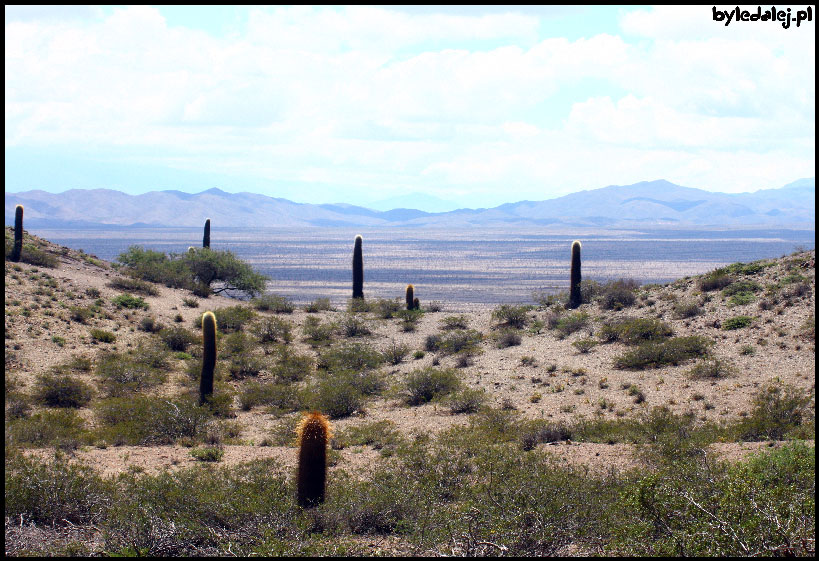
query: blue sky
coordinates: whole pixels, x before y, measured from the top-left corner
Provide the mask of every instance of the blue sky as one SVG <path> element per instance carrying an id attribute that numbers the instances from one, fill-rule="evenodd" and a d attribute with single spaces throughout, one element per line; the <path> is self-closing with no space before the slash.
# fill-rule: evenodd
<path id="1" fill-rule="evenodd" d="M 135 194 L 159 189 L 252 191 L 302 202 L 368 204 L 413 193 L 451 201 L 453 206 L 491 206 L 524 199 L 543 200 L 579 190 L 663 178 L 679 184 L 715 191 L 740 192 L 781 186 L 796 179 L 815 175 L 815 21 L 787 29 L 774 22 L 713 22 L 711 5 L 690 7 L 478 6 L 230 7 L 66 6 L 5 8 L 6 191 L 112 188 Z"/>

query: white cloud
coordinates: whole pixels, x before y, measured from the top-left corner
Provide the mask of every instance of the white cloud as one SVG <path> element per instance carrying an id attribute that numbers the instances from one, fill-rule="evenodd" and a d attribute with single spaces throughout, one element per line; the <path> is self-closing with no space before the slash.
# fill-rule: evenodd
<path id="1" fill-rule="evenodd" d="M 499 197 L 545 198 L 544 185 L 550 193 L 661 177 L 698 187 L 747 190 L 780 184 L 813 173 L 815 141 L 815 54 L 813 33 L 753 32 L 751 26 L 721 29 L 694 8 L 656 8 L 633 12 L 622 18 L 623 36 L 602 34 L 578 40 L 537 37 L 538 19 L 533 15 L 495 13 L 472 16 L 412 13 L 366 6 L 335 9 L 300 6 L 251 11 L 246 34 L 219 37 L 166 23 L 159 10 L 145 6 L 117 9 L 109 16 L 83 19 L 13 18 L 6 20 L 6 146 L 51 146 L 122 147 L 123 159 L 136 150 L 172 167 L 259 176 L 282 181 L 327 183 L 351 190 L 436 189 L 440 196 L 477 188 Z M 566 106 L 558 94 L 590 79 L 611 92 L 580 95 Z"/>

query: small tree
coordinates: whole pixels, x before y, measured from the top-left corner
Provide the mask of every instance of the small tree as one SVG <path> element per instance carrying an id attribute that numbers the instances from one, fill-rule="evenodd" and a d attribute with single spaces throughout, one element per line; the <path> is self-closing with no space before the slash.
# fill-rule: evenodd
<path id="1" fill-rule="evenodd" d="M 208 248 L 193 249 L 181 254 L 169 254 L 143 249 L 138 246 L 131 246 L 127 252 L 120 255 L 118 261 L 127 266 L 127 273 L 132 276 L 153 282 L 162 282 L 168 286 L 192 290 L 198 295 L 204 297 L 211 293 L 217 294 L 227 290 L 236 290 L 245 292 L 252 297 L 264 291 L 267 277 L 254 271 L 251 266 L 237 258 L 232 252 L 224 250 L 215 251 Z M 224 283 L 218 288 L 212 288 L 215 282 Z"/>
<path id="2" fill-rule="evenodd" d="M 264 291 L 265 287 L 266 276 L 256 272 L 246 263 L 240 260 L 230 251 L 214 251 L 206 248 L 182 254 L 181 260 L 192 273 L 194 283 L 210 287 L 215 295 L 226 290 L 238 290 L 248 293 L 251 297 Z M 222 282 L 223 286 L 216 288 L 212 288 L 213 282 Z"/>

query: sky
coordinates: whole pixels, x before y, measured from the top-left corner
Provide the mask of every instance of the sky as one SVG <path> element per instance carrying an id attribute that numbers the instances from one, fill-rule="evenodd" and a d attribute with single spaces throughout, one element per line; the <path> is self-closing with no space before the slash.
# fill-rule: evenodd
<path id="1" fill-rule="evenodd" d="M 487 207 L 522 200 L 545 200 L 581 190 L 659 179 L 711 191 L 742 192 L 778 187 L 815 173 L 815 20 L 786 28 L 779 22 L 714 21 L 712 5 L 679 7 L 617 6 L 283 6 L 63 6 L 5 6 L 5 191 L 111 188 L 134 194 L 170 188 L 193 193 L 216 187 L 229 192 L 248 191 L 301 202 L 370 205 L 411 195 L 422 206 Z"/>

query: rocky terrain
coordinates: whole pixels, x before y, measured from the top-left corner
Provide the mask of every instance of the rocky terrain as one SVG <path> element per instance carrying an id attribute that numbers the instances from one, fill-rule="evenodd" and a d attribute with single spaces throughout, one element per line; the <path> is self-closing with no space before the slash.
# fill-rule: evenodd
<path id="1" fill-rule="evenodd" d="M 805 397 L 804 422 L 813 414 L 815 385 L 815 251 L 807 251 L 655 286 L 584 284 L 585 303 L 575 310 L 566 310 L 557 296 L 534 305 L 507 306 L 485 311 L 465 311 L 445 302 L 421 302 L 421 312 L 403 313 L 403 294 L 393 301 L 365 299 L 335 311 L 319 300 L 309 313 L 272 294 L 245 303 L 216 295 L 201 299 L 188 291 L 151 283 L 135 283 L 124 268 L 29 235 L 25 242 L 38 250 L 37 264 L 5 262 L 6 449 L 45 459 L 58 454 L 105 475 L 175 471 L 216 460 L 218 465 L 231 466 L 269 457 L 288 470 L 297 462 L 293 429 L 303 410 L 325 405 L 334 425 L 330 467 L 363 478 L 391 457 L 396 446 L 474 423 L 492 412 L 510 412 L 521 422 L 541 422 L 536 426 L 575 427 L 562 437 L 534 436 L 527 449 L 539 450 L 560 462 L 602 473 L 643 466 L 638 443 L 612 435 L 594 438 L 576 427 L 607 426 L 644 419 L 656 408 L 716 427 L 735 425 L 752 416 L 761 391 L 781 387 Z M 206 310 L 217 312 L 219 327 L 216 395 L 221 396 L 216 414 L 196 435 L 175 436 L 164 442 L 106 419 L 104 412 L 116 399 L 191 400 L 195 396 L 202 335 L 197 325 Z M 715 456 L 735 461 L 758 449 L 781 446 L 783 438 L 721 438 L 707 447 Z M 660 346 L 672 340 L 694 342 L 695 350 L 666 361 Z M 36 422 L 57 423 L 56 413 L 70 415 L 76 429 L 50 432 L 35 428 Z M 438 388 L 424 398 L 417 378 L 443 372 Z M 360 436 L 368 430 L 377 434 L 369 439 Z"/>

